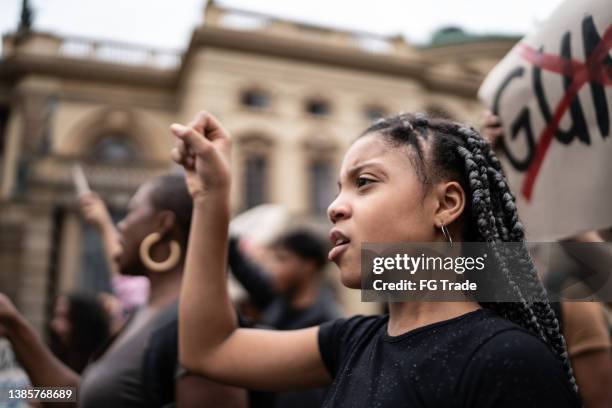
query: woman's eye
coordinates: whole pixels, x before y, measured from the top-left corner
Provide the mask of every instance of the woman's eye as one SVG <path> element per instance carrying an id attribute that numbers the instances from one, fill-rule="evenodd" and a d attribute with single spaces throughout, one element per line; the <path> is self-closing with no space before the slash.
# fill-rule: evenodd
<path id="1" fill-rule="evenodd" d="M 360 188 L 371 183 L 375 182 L 375 180 L 369 178 L 363 177 L 358 177 L 356 183 L 358 188 Z"/>

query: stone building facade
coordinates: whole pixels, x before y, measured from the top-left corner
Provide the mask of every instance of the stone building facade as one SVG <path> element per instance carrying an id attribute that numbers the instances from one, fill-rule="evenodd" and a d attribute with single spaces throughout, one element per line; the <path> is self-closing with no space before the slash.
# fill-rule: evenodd
<path id="1" fill-rule="evenodd" d="M 432 111 L 474 124 L 482 110 L 476 99 L 476 90 L 489 69 L 516 43 L 516 38 L 474 38 L 417 49 L 400 37 L 385 37 L 307 25 L 258 14 L 223 8 L 210 1 L 204 12 L 204 23 L 195 29 L 187 49 L 181 53 L 37 32 L 4 36 L 0 68 L 0 290 L 11 295 L 21 310 L 40 328 L 44 323 L 50 300 L 58 293 L 98 283 L 82 271 L 95 264 L 95 239 L 77 216 L 71 173 L 72 163 L 81 162 L 93 189 L 99 192 L 118 216 L 139 183 L 171 169 L 169 123 L 189 121 L 198 110 L 207 109 L 219 117 L 235 138 L 233 209 L 235 213 L 263 202 L 283 203 L 298 219 L 320 220 L 335 191 L 335 179 L 342 155 L 351 142 L 375 118 L 398 111 Z"/>

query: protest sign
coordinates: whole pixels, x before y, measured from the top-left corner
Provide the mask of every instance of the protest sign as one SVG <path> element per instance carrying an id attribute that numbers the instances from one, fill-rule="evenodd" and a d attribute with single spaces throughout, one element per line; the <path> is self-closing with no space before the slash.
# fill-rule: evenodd
<path id="1" fill-rule="evenodd" d="M 572 1 L 566 0 L 537 30 L 520 41 L 490 73 L 479 90 L 479 98 L 503 121 L 504 133 L 499 153 L 510 184 L 516 196 L 520 215 L 527 229 L 527 237 L 531 240 L 552 240 L 570 236 L 580 232 L 612 226 L 612 139 L 610 135 L 612 84 L 612 59 L 609 54 L 612 43 L 612 8 L 607 0 Z"/>

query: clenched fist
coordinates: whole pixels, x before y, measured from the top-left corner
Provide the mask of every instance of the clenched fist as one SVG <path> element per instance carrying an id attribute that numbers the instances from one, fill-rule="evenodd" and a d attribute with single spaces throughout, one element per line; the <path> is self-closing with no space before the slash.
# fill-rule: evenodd
<path id="1" fill-rule="evenodd" d="M 175 145 L 172 151 L 172 159 L 185 168 L 187 186 L 192 197 L 196 201 L 207 195 L 221 192 L 225 194 L 229 191 L 230 181 L 230 153 L 231 141 L 230 136 L 217 119 L 208 112 L 202 111 L 187 125 L 174 124 L 169 127 L 176 138 Z"/>

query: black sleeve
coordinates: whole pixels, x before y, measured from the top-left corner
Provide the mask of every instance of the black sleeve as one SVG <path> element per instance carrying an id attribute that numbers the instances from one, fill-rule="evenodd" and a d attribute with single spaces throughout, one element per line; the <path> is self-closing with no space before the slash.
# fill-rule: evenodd
<path id="1" fill-rule="evenodd" d="M 256 306 L 263 309 L 268 306 L 271 302 L 277 298 L 279 294 L 275 291 L 270 280 L 266 274 L 255 265 L 247 260 L 238 248 L 238 240 L 234 238 L 229 239 L 228 260 L 232 273 L 249 294 Z"/>
<path id="2" fill-rule="evenodd" d="M 318 342 L 321 358 L 325 366 L 332 377 L 335 377 L 348 352 L 368 331 L 381 317 L 379 316 L 365 316 L 359 315 L 349 318 L 342 318 L 326 322 L 319 326 L 318 338 Z"/>
<path id="3" fill-rule="evenodd" d="M 497 334 L 491 338 L 477 350 L 463 372 L 457 395 L 463 400 L 460 406 L 473 407 L 580 407 L 577 396 L 571 388 L 561 364 L 546 345 L 534 336 L 521 330 L 512 329 Z"/>

